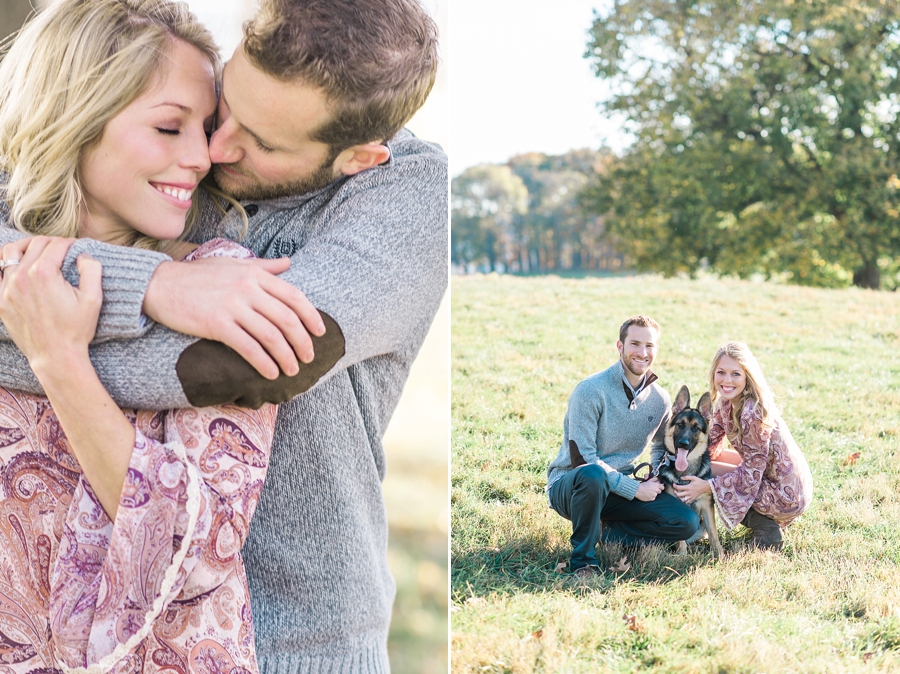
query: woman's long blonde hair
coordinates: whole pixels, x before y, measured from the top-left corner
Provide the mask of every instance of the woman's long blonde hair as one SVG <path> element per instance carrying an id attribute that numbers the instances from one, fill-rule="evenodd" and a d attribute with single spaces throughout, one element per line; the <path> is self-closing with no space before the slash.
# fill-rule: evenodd
<path id="1" fill-rule="evenodd" d="M 708 376 L 709 389 L 713 405 L 717 402 L 718 394 L 715 384 L 715 372 L 722 357 L 727 355 L 739 363 L 746 376 L 746 385 L 738 402 L 732 405 L 731 417 L 732 427 L 741 434 L 740 419 L 745 404 L 749 400 L 753 400 L 761 415 L 763 424 L 771 428 L 775 425 L 775 418 L 778 413 L 774 392 L 766 381 L 759 363 L 745 343 L 733 341 L 724 344 L 717 351 L 712 361 Z"/>
<path id="2" fill-rule="evenodd" d="M 79 168 L 84 151 L 99 141 L 107 123 L 141 94 L 166 64 L 173 40 L 180 40 L 198 49 L 212 63 L 218 82 L 222 67 L 217 48 L 209 32 L 199 23 L 184 3 L 161 0 L 60 0 L 32 18 L 21 30 L 0 65 L 0 167 L 8 176 L 0 197 L 6 200 L 14 227 L 27 233 L 71 237 L 77 236 L 83 199 Z M 159 250 L 166 243 L 137 233 L 131 245 Z M 186 238 L 198 212 L 195 199 L 180 240 Z"/>

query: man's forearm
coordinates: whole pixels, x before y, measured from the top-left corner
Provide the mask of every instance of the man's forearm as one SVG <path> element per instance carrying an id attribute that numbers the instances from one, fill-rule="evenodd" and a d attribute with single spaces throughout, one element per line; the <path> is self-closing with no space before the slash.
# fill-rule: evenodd
<path id="1" fill-rule="evenodd" d="M 80 239 L 72 244 L 62 268 L 64 278 L 73 285 L 78 285 L 78 275 L 76 261 L 79 255 L 86 254 L 100 261 L 103 268 L 103 287 L 104 299 L 94 343 L 115 339 L 125 339 L 141 336 L 153 323 L 142 316 L 142 302 L 151 277 L 159 264 L 171 258 L 157 252 L 111 245 L 88 239 Z M 21 239 L 24 235 L 5 226 L 0 226 L 0 245 Z M 0 322 L 0 340 L 9 340 L 8 333 Z"/>
<path id="2" fill-rule="evenodd" d="M 316 356 L 307 373 L 301 365 L 299 382 L 274 381 L 272 389 L 252 384 L 234 399 L 210 399 L 209 404 L 239 401 L 248 405 L 282 400 L 357 362 L 401 350 L 411 359 L 425 335 L 447 285 L 447 158 L 431 158 L 426 161 L 412 161 L 402 169 L 372 169 L 366 180 L 370 186 L 335 198 L 334 212 L 314 229 L 312 237 L 285 241 L 293 249 L 303 241 L 292 260 L 292 268 L 282 277 L 308 295 L 314 306 L 332 315 L 341 328 L 328 327 L 322 346 L 313 339 Z M 245 385 L 240 369 L 225 363 L 233 354 L 195 346 L 196 340 L 155 324 L 141 340 L 113 341 L 93 346 L 91 356 L 102 382 L 119 406 L 162 409 L 182 406 L 211 391 L 215 397 L 222 388 L 214 377 L 205 381 L 202 375 L 238 372 L 235 387 Z M 147 329 L 141 319 L 141 307 L 150 277 L 165 256 L 132 249 L 112 250 L 95 242 L 78 241 L 70 259 L 85 249 L 104 265 L 104 307 L 98 332 L 101 337 L 126 338 L 142 334 Z M 0 384 L 36 392 L 38 387 L 20 358 L 6 350 L 6 342 L 0 345 Z M 295 237 L 303 214 L 294 214 L 279 231 Z M 201 375 L 191 381 L 189 397 L 183 384 L 191 376 L 188 371 Z M 205 365 L 200 361 L 209 358 L 217 362 Z M 329 358 L 340 359 L 336 366 Z M 320 361 L 320 348 L 326 356 Z"/>

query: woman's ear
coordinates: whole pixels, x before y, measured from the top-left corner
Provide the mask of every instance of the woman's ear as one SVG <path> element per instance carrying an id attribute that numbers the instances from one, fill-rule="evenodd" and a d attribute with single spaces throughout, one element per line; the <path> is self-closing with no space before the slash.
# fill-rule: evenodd
<path id="1" fill-rule="evenodd" d="M 390 150 L 382 143 L 368 143 L 350 147 L 339 154 L 335 162 L 336 173 L 340 173 L 350 176 L 385 162 L 390 158 Z"/>

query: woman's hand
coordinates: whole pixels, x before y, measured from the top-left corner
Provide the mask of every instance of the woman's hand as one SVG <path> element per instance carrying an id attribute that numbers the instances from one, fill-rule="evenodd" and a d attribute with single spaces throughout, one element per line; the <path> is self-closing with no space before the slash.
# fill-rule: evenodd
<path id="1" fill-rule="evenodd" d="M 694 476 L 685 476 L 681 479 L 687 480 L 690 484 L 684 485 L 675 484 L 673 487 L 677 497 L 685 503 L 691 503 L 704 494 L 711 493 L 712 489 L 708 481 Z"/>
<path id="2" fill-rule="evenodd" d="M 78 257 L 77 266 L 80 276 L 80 286 L 75 288 L 62 277 L 61 266 L 74 239 L 35 237 L 3 246 L 0 259 L 8 264 L 12 260 L 19 260 L 18 264 L 5 266 L 0 283 L 0 316 L 12 339 L 27 358 L 37 376 L 44 367 L 59 367 L 71 354 L 86 355 L 88 346 L 95 333 L 102 301 L 101 276 L 102 269 L 99 262 L 84 256 Z"/>

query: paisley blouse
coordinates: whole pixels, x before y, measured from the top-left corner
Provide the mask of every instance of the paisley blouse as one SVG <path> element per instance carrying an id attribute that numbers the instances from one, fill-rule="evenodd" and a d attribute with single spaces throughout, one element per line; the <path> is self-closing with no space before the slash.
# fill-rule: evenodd
<path id="1" fill-rule="evenodd" d="M 249 595 L 240 553 L 262 487 L 276 415 L 276 406 L 247 410 L 229 406 L 159 412 L 123 410 L 136 428 L 135 444 L 114 524 L 106 515 L 79 466 L 48 399 L 0 388 L 0 674 L 35 672 L 184 672 L 248 674 L 257 670 Z M 251 255 L 235 244 L 218 240 L 197 248 L 188 258 Z"/>
<path id="2" fill-rule="evenodd" d="M 733 471 L 710 480 L 717 511 L 729 530 L 742 520 L 751 508 L 785 526 L 802 514 L 811 501 L 813 483 L 810 468 L 780 415 L 776 416 L 774 428 L 763 426 L 761 414 L 752 400 L 745 403 L 740 419 L 741 433 L 739 438 L 731 422 L 731 402 L 723 401 L 714 411 L 710 424 L 709 446 L 711 458 L 715 460 L 722 451 L 722 441 L 727 436 L 743 462 Z"/>

